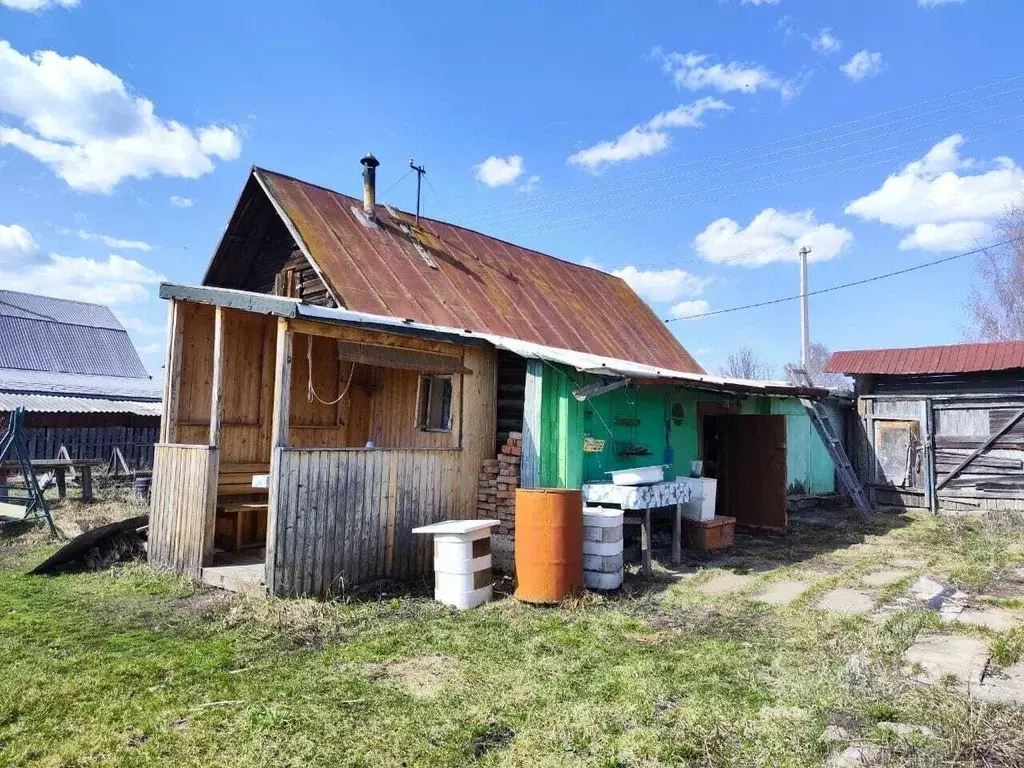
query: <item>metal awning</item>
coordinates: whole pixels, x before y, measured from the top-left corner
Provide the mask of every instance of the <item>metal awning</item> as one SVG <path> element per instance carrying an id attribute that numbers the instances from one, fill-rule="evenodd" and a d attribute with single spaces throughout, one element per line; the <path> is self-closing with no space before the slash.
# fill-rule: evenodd
<path id="1" fill-rule="evenodd" d="M 537 359 L 574 368 L 578 371 L 611 378 L 628 378 L 641 385 L 675 385 L 726 393 L 816 399 L 824 399 L 830 396 L 829 389 L 799 386 L 781 382 L 738 379 L 664 369 L 630 361 L 551 347 L 518 339 L 348 310 L 305 304 L 297 299 L 230 289 L 163 283 L 160 287 L 160 298 L 190 301 L 291 318 L 300 318 L 327 323 L 361 327 L 416 337 L 424 337 L 461 344 L 485 343 L 528 359 Z"/>

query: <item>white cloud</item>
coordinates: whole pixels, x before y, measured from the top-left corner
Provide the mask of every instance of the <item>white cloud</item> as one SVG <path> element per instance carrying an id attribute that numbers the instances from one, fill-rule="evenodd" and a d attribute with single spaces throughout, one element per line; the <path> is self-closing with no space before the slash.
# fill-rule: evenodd
<path id="1" fill-rule="evenodd" d="M 693 128 L 703 127 L 702 117 L 706 112 L 727 111 L 732 109 L 726 102 L 714 98 L 706 97 L 688 104 L 683 104 L 671 110 L 657 114 L 644 124 L 635 126 L 613 140 L 606 140 L 575 153 L 568 158 L 569 163 L 595 171 L 604 165 L 627 161 L 660 153 L 671 145 L 671 137 L 665 129 L 682 127 Z"/>
<path id="2" fill-rule="evenodd" d="M 145 252 L 153 250 L 154 246 L 144 241 L 117 238 L 107 235 L 94 233 L 83 230 L 79 230 L 75 231 L 67 229 L 61 229 L 60 234 L 74 235 L 85 241 L 98 241 L 109 247 L 121 250 L 139 250 Z"/>
<path id="3" fill-rule="evenodd" d="M 76 7 L 80 4 L 80 0 L 0 0 L 0 5 L 15 10 L 34 12 L 42 11 L 51 7 L 56 6 L 67 8 L 71 8 Z"/>
<path id="4" fill-rule="evenodd" d="M 82 191 L 109 193 L 125 178 L 148 178 L 156 174 L 173 177 L 198 178 L 214 169 L 214 159 L 231 160 L 240 154 L 240 144 L 235 129 L 213 125 L 194 128 L 156 116 L 153 102 L 130 93 L 127 86 L 116 74 L 82 56 L 64 57 L 53 51 L 38 51 L 30 56 L 19 53 L 6 41 L 0 41 L 0 112 L 23 123 L 21 128 L 0 124 L 0 144 L 23 150 L 48 166 L 72 188 Z"/>
<path id="5" fill-rule="evenodd" d="M 767 5 L 778 5 L 781 0 L 741 0 L 741 4 L 746 5 L 752 5 L 756 6 Z"/>
<path id="6" fill-rule="evenodd" d="M 0 268 L 6 265 L 18 265 L 23 263 L 38 251 L 38 244 L 29 231 L 19 225 L 0 225 Z"/>
<path id="7" fill-rule="evenodd" d="M 1024 170 L 1009 157 L 998 157 L 988 162 L 962 157 L 959 150 L 965 139 L 961 134 L 954 134 L 935 145 L 922 159 L 913 162 L 886 179 L 879 189 L 851 202 L 846 208 L 846 213 L 868 221 L 877 221 L 899 229 L 911 231 L 900 244 L 900 248 L 936 251 L 969 250 L 987 231 L 987 223 L 1001 214 L 1024 193 Z"/>
<path id="8" fill-rule="evenodd" d="M 681 269 L 645 270 L 630 265 L 620 269 L 612 270 L 612 274 L 622 279 L 638 294 L 646 300 L 656 303 L 672 302 L 683 296 L 696 296 L 702 293 L 710 280 L 693 275 Z"/>
<path id="9" fill-rule="evenodd" d="M 495 156 L 490 156 L 485 160 L 474 167 L 476 179 L 492 188 L 513 183 L 525 170 L 523 159 L 520 155 L 512 155 L 506 158 Z"/>
<path id="10" fill-rule="evenodd" d="M 531 175 L 525 182 L 516 187 L 516 191 L 522 193 L 532 193 L 540 183 L 541 179 L 541 175 Z"/>
<path id="11" fill-rule="evenodd" d="M 811 39 L 811 44 L 813 49 L 818 52 L 826 55 L 830 55 L 839 51 L 842 47 L 842 43 L 832 32 L 832 28 L 823 28 L 815 37 Z"/>
<path id="12" fill-rule="evenodd" d="M 912 233 L 901 240 L 899 244 L 900 250 L 946 251 L 955 252 L 970 250 L 978 246 L 990 231 L 990 226 L 984 221 L 964 221 L 945 224 L 926 223 L 918 226 Z"/>
<path id="13" fill-rule="evenodd" d="M 683 301 L 672 306 L 670 310 L 671 317 L 678 318 L 692 317 L 708 313 L 711 309 L 709 301 L 705 299 Z"/>
<path id="14" fill-rule="evenodd" d="M 791 213 L 769 208 L 761 211 L 745 228 L 731 218 L 721 218 L 713 222 L 694 239 L 693 246 L 702 258 L 708 262 L 738 266 L 756 267 L 775 262 L 798 261 L 798 251 L 805 246 L 811 248 L 810 261 L 824 261 L 834 259 L 849 246 L 853 239 L 852 232 L 829 223 L 819 224 L 816 220 L 813 210 Z"/>
<path id="15" fill-rule="evenodd" d="M 960 4 L 966 1 L 964 0 L 918 0 L 918 6 L 925 8 L 932 8 L 943 5 L 954 4 Z"/>
<path id="16" fill-rule="evenodd" d="M 847 62 L 840 66 L 840 70 L 848 77 L 855 82 L 859 82 L 869 77 L 877 76 L 883 72 L 886 66 L 882 54 L 878 52 L 871 52 L 863 50 L 857 53 Z"/>
<path id="17" fill-rule="evenodd" d="M 173 206 L 181 208 L 189 208 L 194 206 L 194 202 L 191 198 L 174 195 L 169 198 L 169 201 Z"/>
<path id="18" fill-rule="evenodd" d="M 67 257 L 52 252 L 44 261 L 29 268 L 0 272 L 0 284 L 12 290 L 44 294 L 61 298 L 107 304 L 143 301 L 153 293 L 152 288 L 167 278 L 136 261 L 111 254 L 106 261 L 76 257 Z"/>
<path id="19" fill-rule="evenodd" d="M 693 51 L 688 53 L 666 52 L 656 47 L 652 52 L 653 56 L 661 61 L 663 71 L 672 77 L 677 86 L 695 91 L 710 88 L 723 93 L 732 92 L 756 93 L 760 90 L 777 91 L 786 99 L 795 95 L 797 89 L 793 82 L 784 80 L 759 65 L 733 61 L 726 64 L 709 62 L 710 56 Z"/>
<path id="20" fill-rule="evenodd" d="M 144 354 L 155 355 L 163 350 L 163 344 L 158 342 L 154 342 L 141 347 L 140 352 Z"/>

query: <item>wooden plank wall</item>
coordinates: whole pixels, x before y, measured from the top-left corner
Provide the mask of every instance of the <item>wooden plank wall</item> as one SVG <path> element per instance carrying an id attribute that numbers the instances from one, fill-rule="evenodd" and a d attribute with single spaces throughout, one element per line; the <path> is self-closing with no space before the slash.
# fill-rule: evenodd
<path id="1" fill-rule="evenodd" d="M 952 470 L 1006 424 L 1010 417 L 1024 408 L 1024 396 L 973 397 L 966 395 L 954 399 L 933 401 L 935 432 L 935 464 L 938 484 L 942 482 Z M 1019 423 L 976 459 L 939 491 L 939 501 L 963 502 L 968 499 L 974 506 L 996 509 L 1024 509 L 1024 424 Z"/>
<path id="2" fill-rule="evenodd" d="M 212 532 L 218 463 L 218 449 L 204 446 L 156 444 L 155 448 L 153 485 L 151 492 L 151 500 L 148 559 L 151 564 L 199 579 L 205 557 L 212 553 Z"/>
<path id="3" fill-rule="evenodd" d="M 299 449 L 279 449 L 277 484 L 277 510 L 272 514 L 274 550 L 268 553 L 267 579 L 271 592 L 279 596 L 328 596 L 341 593 L 353 586 L 383 578 L 407 580 L 431 573 L 432 537 L 412 535 L 411 528 L 454 517 L 463 503 L 460 487 L 460 462 L 464 453 L 456 450 L 407 450 Z"/>
<path id="4" fill-rule="evenodd" d="M 62 444 L 66 447 L 70 456 L 75 459 L 91 458 L 109 460 L 115 447 L 119 448 L 129 465 L 135 469 L 150 469 L 153 465 L 154 445 L 159 437 L 159 417 L 150 417 L 147 421 L 153 422 L 153 426 L 112 426 L 82 427 L 72 426 L 30 427 L 23 430 L 29 454 L 31 459 L 55 459 Z"/>

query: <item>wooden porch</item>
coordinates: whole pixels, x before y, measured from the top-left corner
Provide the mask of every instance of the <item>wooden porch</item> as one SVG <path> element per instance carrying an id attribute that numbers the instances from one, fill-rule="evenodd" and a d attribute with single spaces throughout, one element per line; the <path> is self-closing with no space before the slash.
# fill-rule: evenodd
<path id="1" fill-rule="evenodd" d="M 150 562 L 219 586 L 288 596 L 337 594 L 357 584 L 380 579 L 411 580 L 431 573 L 429 540 L 409 534 L 413 527 L 449 518 L 474 516 L 479 465 L 494 452 L 494 354 L 492 349 L 303 319 L 280 317 L 198 302 L 173 300 L 170 309 L 165 410 L 160 443 L 155 448 L 150 541 Z"/>

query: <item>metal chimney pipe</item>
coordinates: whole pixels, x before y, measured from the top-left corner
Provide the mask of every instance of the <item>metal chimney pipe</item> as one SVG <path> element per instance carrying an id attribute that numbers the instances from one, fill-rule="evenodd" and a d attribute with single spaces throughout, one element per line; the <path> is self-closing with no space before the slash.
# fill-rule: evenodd
<path id="1" fill-rule="evenodd" d="M 372 219 L 376 218 L 375 209 L 375 169 L 379 166 L 379 162 L 371 153 L 367 153 L 360 161 L 363 166 L 363 209 L 364 213 L 368 218 Z"/>

